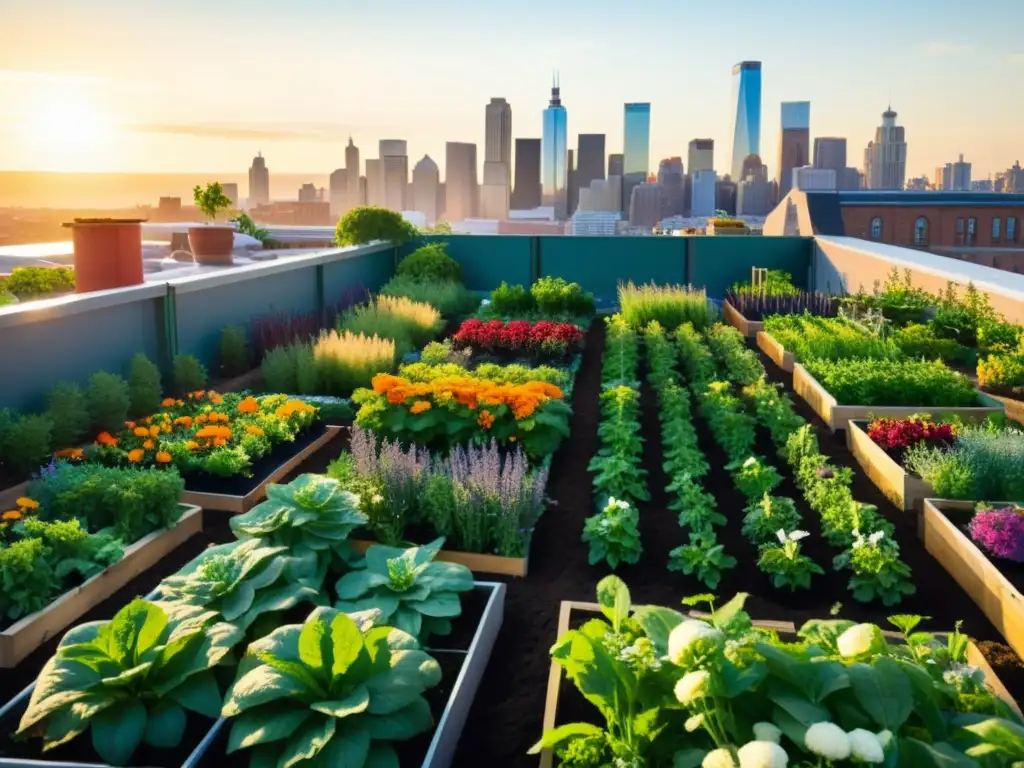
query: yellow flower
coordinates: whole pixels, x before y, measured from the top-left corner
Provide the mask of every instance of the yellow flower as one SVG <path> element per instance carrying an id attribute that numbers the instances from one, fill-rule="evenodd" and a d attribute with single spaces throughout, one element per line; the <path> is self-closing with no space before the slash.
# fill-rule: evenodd
<path id="1" fill-rule="evenodd" d="M 199 446 L 198 441 L 190 440 L 185 443 L 186 450 L 192 451 L 196 450 Z"/>
<path id="2" fill-rule="evenodd" d="M 28 497 L 20 497 L 16 499 L 16 505 L 22 508 L 35 510 L 40 506 L 38 502 Z"/>
<path id="3" fill-rule="evenodd" d="M 127 458 L 130 462 L 135 463 L 141 462 L 144 456 L 144 452 L 143 449 L 133 449 L 127 453 Z"/>
<path id="4" fill-rule="evenodd" d="M 250 425 L 246 427 L 247 433 L 251 435 L 260 436 L 265 435 L 264 430 L 260 427 L 254 425 Z"/>

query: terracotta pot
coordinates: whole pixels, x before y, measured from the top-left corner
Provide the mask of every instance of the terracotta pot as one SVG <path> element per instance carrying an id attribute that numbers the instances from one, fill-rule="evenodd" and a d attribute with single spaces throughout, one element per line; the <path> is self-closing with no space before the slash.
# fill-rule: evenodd
<path id="1" fill-rule="evenodd" d="M 63 225 L 73 230 L 75 281 L 77 294 L 134 285 L 143 283 L 141 219 L 76 219 Z"/>
<path id="2" fill-rule="evenodd" d="M 229 265 L 233 263 L 232 257 L 234 229 L 229 226 L 208 225 L 208 226 L 193 227 L 188 230 L 188 236 L 190 248 L 197 264 L 204 265 Z"/>

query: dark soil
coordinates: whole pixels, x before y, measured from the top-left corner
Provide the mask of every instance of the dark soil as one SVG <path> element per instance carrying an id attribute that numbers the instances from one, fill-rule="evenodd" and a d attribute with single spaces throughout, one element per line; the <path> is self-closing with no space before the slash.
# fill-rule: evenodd
<path id="1" fill-rule="evenodd" d="M 1008 646 L 1000 642 L 988 641 L 981 641 L 977 643 L 979 649 L 993 669 L 996 675 L 1009 691 L 1019 697 L 1020 692 L 1024 690 L 1024 663 L 1016 653 Z"/>

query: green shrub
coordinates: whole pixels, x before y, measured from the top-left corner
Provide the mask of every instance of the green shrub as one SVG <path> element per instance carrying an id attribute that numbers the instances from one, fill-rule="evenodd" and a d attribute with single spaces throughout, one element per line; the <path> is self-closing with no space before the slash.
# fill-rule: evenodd
<path id="1" fill-rule="evenodd" d="M 172 368 L 172 378 L 175 394 L 182 396 L 194 391 L 205 389 L 208 377 L 207 370 L 197 358 L 191 355 L 179 354 L 174 357 Z"/>
<path id="2" fill-rule="evenodd" d="M 238 326 L 226 326 L 222 331 L 219 346 L 219 362 L 224 374 L 230 376 L 237 376 L 248 372 L 250 368 L 250 352 L 245 330 Z"/>
<path id="3" fill-rule="evenodd" d="M 0 460 L 19 473 L 27 473 L 35 470 L 49 460 L 53 444 L 52 436 L 53 422 L 49 415 L 26 414 L 21 416 L 5 417 L 6 425 L 0 425 Z"/>
<path id="4" fill-rule="evenodd" d="M 395 273 L 400 277 L 408 277 L 419 280 L 442 281 L 461 281 L 461 265 L 449 256 L 445 250 L 447 243 L 428 243 L 418 248 L 400 262 Z"/>
<path id="5" fill-rule="evenodd" d="M 56 268 L 40 267 L 15 267 L 6 282 L 6 291 L 18 297 L 22 297 L 47 294 L 51 293 L 72 291 L 75 287 L 74 273 L 72 269 L 60 267 Z"/>
<path id="6" fill-rule="evenodd" d="M 130 415 L 137 417 L 144 417 L 154 414 L 160 409 L 163 391 L 162 380 L 159 368 L 142 353 L 137 353 L 131 360 L 129 376 Z"/>
<path id="7" fill-rule="evenodd" d="M 554 316 L 567 315 L 577 317 L 591 317 L 595 311 L 594 295 L 584 292 L 579 283 L 569 283 L 560 277 L 542 277 L 533 284 L 530 291 L 537 308 L 543 315 Z"/>
<path id="8" fill-rule="evenodd" d="M 275 348 L 267 352 L 261 364 L 261 368 L 265 390 L 269 392 L 282 393 L 297 393 L 296 362 L 296 345 Z"/>
<path id="9" fill-rule="evenodd" d="M 874 360 L 804 361 L 805 369 L 842 405 L 891 406 L 918 406 L 935 409 L 959 407 L 980 406 L 979 400 L 970 379 L 949 369 L 941 361 Z"/>
<path id="10" fill-rule="evenodd" d="M 535 298 L 529 290 L 522 285 L 510 285 L 503 281 L 500 286 L 492 291 L 490 297 L 489 313 L 499 316 L 508 316 L 525 315 L 532 312 L 536 309 Z"/>
<path id="11" fill-rule="evenodd" d="M 105 372 L 99 372 L 90 377 L 87 394 L 89 416 L 93 427 L 99 431 L 115 432 L 122 429 L 127 418 L 130 402 L 129 384 L 119 375 Z"/>
<path id="12" fill-rule="evenodd" d="M 409 277 L 396 276 L 381 288 L 380 295 L 406 297 L 414 301 L 429 304 L 448 317 L 461 317 L 472 313 L 480 304 L 480 298 L 459 282 L 448 280 L 444 281 L 422 280 Z"/>
<path id="13" fill-rule="evenodd" d="M 443 321 L 438 311 L 429 305 L 402 297 L 380 296 L 370 303 L 358 306 L 348 311 L 338 320 L 337 329 L 371 337 L 375 335 L 394 340 L 398 356 L 423 346 L 443 328 Z"/>
<path id="14" fill-rule="evenodd" d="M 897 359 L 903 356 L 897 342 L 878 333 L 872 333 L 862 325 L 841 317 L 831 318 L 818 317 L 805 313 L 800 315 L 770 316 L 764 320 L 764 330 L 801 362 L 813 359 L 830 360 L 853 359 Z M 911 329 L 909 335 L 901 337 L 909 348 L 925 349 L 926 337 Z"/>
<path id="15" fill-rule="evenodd" d="M 401 244 L 418 234 L 416 228 L 402 217 L 400 213 L 388 209 L 371 206 L 359 206 L 346 213 L 338 222 L 335 234 L 335 243 L 340 246 L 359 245 L 378 240 Z"/>
<path id="16" fill-rule="evenodd" d="M 66 381 L 55 384 L 50 390 L 47 401 L 47 411 L 52 421 L 52 445 L 62 448 L 75 447 L 86 435 L 90 426 L 90 419 L 87 400 L 85 395 L 77 383 Z"/>
<path id="17" fill-rule="evenodd" d="M 970 365 L 975 360 L 973 351 L 951 339 L 939 338 L 930 326 L 913 323 L 895 331 L 892 336 L 893 341 L 907 357 L 915 358 L 936 359 Z"/>
<path id="18" fill-rule="evenodd" d="M 320 375 L 311 344 L 302 344 L 295 347 L 295 362 L 297 394 L 321 394 L 321 389 Z"/>

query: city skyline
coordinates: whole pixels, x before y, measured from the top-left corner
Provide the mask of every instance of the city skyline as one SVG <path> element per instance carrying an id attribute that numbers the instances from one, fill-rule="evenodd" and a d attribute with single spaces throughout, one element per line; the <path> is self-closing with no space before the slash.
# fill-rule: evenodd
<path id="1" fill-rule="evenodd" d="M 229 0 L 212 9 L 189 0 L 159 10 L 159 36 L 156 13 L 118 0 L 104 0 L 85 7 L 65 0 L 10 0 L 0 32 L 0 169 L 133 172 L 224 172 L 246 166 L 259 149 L 280 172 L 319 172 L 340 166 L 349 133 L 365 152 L 385 136 L 406 138 L 411 157 L 443 157 L 447 140 L 484 144 L 480 107 L 496 94 L 507 98 L 518 116 L 513 137 L 539 137 L 552 67 L 560 70 L 563 95 L 573 114 L 568 146 L 579 133 L 604 133 L 609 151 L 622 146 L 622 103 L 652 101 L 651 162 L 682 153 L 691 137 L 714 137 L 723 161 L 733 142 L 728 78 L 733 65 L 746 59 L 764 62 L 762 113 L 773 116 L 782 101 L 807 100 L 813 103 L 812 136 L 846 136 L 854 158 L 870 139 L 889 98 L 913 137 L 907 176 L 925 175 L 964 152 L 979 179 L 1003 169 L 1019 155 L 1024 106 L 1004 92 L 1024 71 L 1024 46 L 989 46 L 990 18 L 1011 24 L 1024 10 L 1015 0 L 982 0 L 968 20 L 952 2 L 936 1 L 926 14 L 877 0 L 823 9 L 791 22 L 795 0 L 768 5 L 741 0 L 731 10 L 744 24 L 688 38 L 685 46 L 645 46 L 643 59 L 609 60 L 610 45 L 657 19 L 664 6 L 640 0 L 621 24 L 608 25 L 601 6 L 569 0 L 555 9 L 527 0 L 513 19 L 502 20 L 501 41 L 489 32 L 500 6 L 453 1 L 429 10 L 404 1 L 396 4 L 402 22 L 387 39 L 387 57 L 369 31 L 381 21 L 372 8 L 312 1 L 284 12 L 262 0 L 241 5 Z M 939 79 L 944 92 L 968 92 L 985 111 L 951 110 L 926 84 Z M 867 57 L 858 36 L 846 32 L 883 13 L 887 24 L 872 31 L 872 45 L 886 50 L 885 57 Z M 778 145 L 777 121 L 767 119 L 762 127 L 761 149 Z M 168 49 L 154 40 L 175 40 L 173 66 L 168 67 Z M 556 33 L 537 29 L 539 12 L 552 22 L 544 28 L 572 30 Z M 348 34 L 344 47 L 337 44 L 339 30 Z M 482 66 L 464 66 L 477 57 Z"/>

